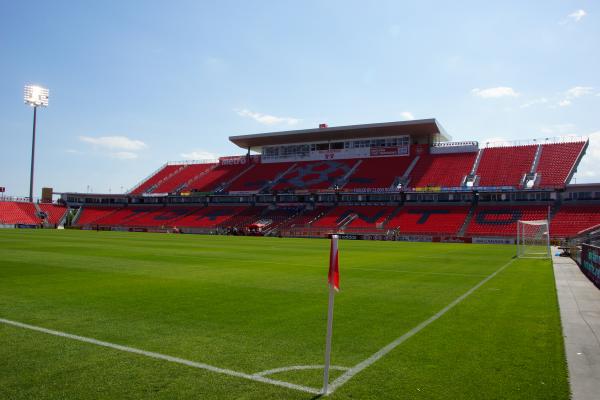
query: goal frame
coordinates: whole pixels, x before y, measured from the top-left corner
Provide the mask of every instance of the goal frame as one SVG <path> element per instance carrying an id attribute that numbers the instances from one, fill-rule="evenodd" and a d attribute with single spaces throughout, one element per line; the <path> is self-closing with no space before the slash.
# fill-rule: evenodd
<path id="1" fill-rule="evenodd" d="M 517 251 L 517 258 L 531 258 L 546 259 L 551 258 L 549 220 L 529 220 L 531 221 L 518 220 L 517 223 L 517 233 L 516 237 Z M 537 226 L 541 227 L 544 237 L 537 238 L 537 243 L 533 244 L 527 244 L 526 227 L 528 226 Z M 536 247 L 540 248 L 538 251 L 532 252 L 527 251 L 527 246 L 532 247 Z M 545 250 L 541 251 L 541 246 L 545 247 Z"/>

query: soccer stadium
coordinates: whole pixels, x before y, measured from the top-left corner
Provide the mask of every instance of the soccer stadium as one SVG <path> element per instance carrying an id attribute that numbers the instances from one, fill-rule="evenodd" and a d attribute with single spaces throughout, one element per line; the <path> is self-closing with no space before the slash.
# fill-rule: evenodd
<path id="1" fill-rule="evenodd" d="M 65 154 L 79 155 L 79 149 L 58 150 L 44 142 L 36 144 L 48 125 L 67 130 L 74 122 L 49 118 L 49 89 L 27 83 L 23 97 L 34 117 L 27 197 L 0 192 L 0 399 L 574 399 L 599 399 L 600 386 L 600 182 L 576 180 L 583 168 L 592 177 L 585 160 L 596 154 L 598 135 L 550 134 L 529 139 L 484 140 L 445 128 L 444 118 L 402 118 L 346 124 L 300 123 L 297 118 L 262 115 L 243 109 L 234 112 L 262 124 L 261 129 L 233 131 L 223 138 L 223 148 L 236 149 L 219 157 L 170 161 L 167 149 L 145 162 L 134 152 L 146 146 L 123 137 L 79 136 L 80 142 L 110 150 L 110 156 L 124 176 L 135 165 L 150 165 L 129 189 L 88 191 L 75 171 L 65 179 L 72 189 L 57 190 L 47 183 L 48 160 L 34 156 L 51 154 L 54 163 L 68 163 Z M 481 99 L 522 96 L 510 88 L 472 89 L 469 96 Z M 562 99 L 564 108 L 586 96 L 600 96 L 589 87 L 576 87 Z M 133 115 L 111 108 L 97 113 L 111 126 Z M 89 181 L 114 179 L 114 188 L 121 182 L 119 175 L 90 174 Z M 169 140 L 193 148 L 187 138 L 170 132 Z M 579 23 L 587 14 L 570 14 L 563 25 Z M 529 101 L 523 109 L 549 103 L 559 98 Z M 39 199 L 36 195 L 36 173 L 45 179 Z M 209 69 L 227 70 L 221 63 L 211 59 Z M 98 162 L 82 152 L 80 165 Z M 147 110 L 143 115 L 151 123 L 160 116 Z M 103 171 L 104 165 L 94 165 L 89 171 Z M 4 174 L 0 183 L 14 181 Z M 388 31 L 393 38 L 402 28 Z"/>

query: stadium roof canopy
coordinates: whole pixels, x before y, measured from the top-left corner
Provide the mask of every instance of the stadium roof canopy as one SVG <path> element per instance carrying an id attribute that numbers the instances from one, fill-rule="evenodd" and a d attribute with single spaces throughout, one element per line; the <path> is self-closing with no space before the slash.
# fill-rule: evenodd
<path id="1" fill-rule="evenodd" d="M 450 137 L 436 119 L 416 120 L 343 126 L 286 131 L 234 136 L 229 137 L 230 141 L 242 148 L 256 150 L 264 146 L 303 143 L 307 143 L 388 137 L 393 136 L 410 135 L 413 140 L 429 143 L 433 141 L 450 141 Z"/>

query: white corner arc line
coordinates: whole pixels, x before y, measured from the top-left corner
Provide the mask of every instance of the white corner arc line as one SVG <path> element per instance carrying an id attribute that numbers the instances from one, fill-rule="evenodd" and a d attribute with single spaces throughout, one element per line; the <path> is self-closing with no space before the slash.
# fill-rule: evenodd
<path id="1" fill-rule="evenodd" d="M 159 353 L 139 349 L 127 346 L 120 345 L 91 338 L 71 334 L 6 319 L 0 317 L 0 323 L 34 331 L 87 343 L 153 358 L 163 360 L 213 372 L 277 386 L 283 387 L 317 395 L 321 393 L 321 390 L 310 387 L 273 379 L 262 376 L 245 373 L 188 360 Z"/>
<path id="2" fill-rule="evenodd" d="M 513 258 L 494 272 L 485 278 L 431 317 L 416 326 L 376 352 L 366 359 L 355 365 L 331 383 L 328 392 L 324 395 L 329 395 L 348 381 L 354 376 L 374 363 L 393 350 L 405 341 L 419 332 L 430 324 L 438 319 L 478 289 L 506 268 L 516 260 Z"/>
<path id="3" fill-rule="evenodd" d="M 298 370 L 324 369 L 324 365 L 298 365 L 294 366 L 282 367 L 258 372 L 253 375 L 257 376 L 265 376 L 283 372 Z M 341 366 L 331 365 L 330 368 L 332 370 L 346 371 L 350 369 L 349 367 L 345 367 Z"/>

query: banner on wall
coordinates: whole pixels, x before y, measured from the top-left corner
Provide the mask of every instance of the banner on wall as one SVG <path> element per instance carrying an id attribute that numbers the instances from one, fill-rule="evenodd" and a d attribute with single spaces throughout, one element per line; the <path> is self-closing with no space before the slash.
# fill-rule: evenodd
<path id="1" fill-rule="evenodd" d="M 600 247 L 584 244 L 582 246 L 580 270 L 600 289 Z"/>

